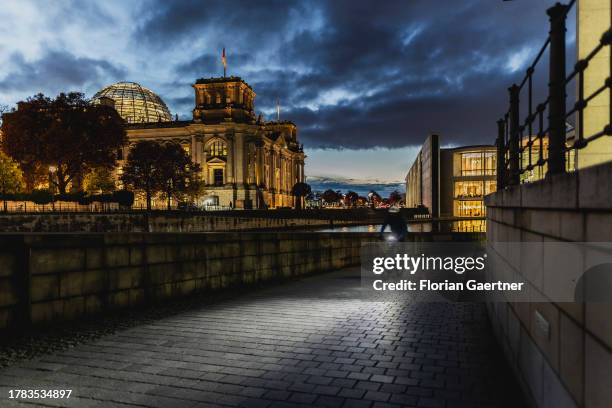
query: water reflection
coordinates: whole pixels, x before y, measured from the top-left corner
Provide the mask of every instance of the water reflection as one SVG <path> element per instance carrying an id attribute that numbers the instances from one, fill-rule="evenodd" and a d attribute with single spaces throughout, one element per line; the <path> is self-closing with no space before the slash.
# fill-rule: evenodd
<path id="1" fill-rule="evenodd" d="M 461 220 L 459 221 L 418 222 L 408 223 L 408 228 L 409 232 L 431 232 L 435 225 L 438 232 L 486 232 L 486 220 Z M 381 228 L 381 224 L 369 224 L 371 225 L 348 226 L 341 226 L 333 228 L 327 228 L 318 231 L 322 232 L 370 232 L 375 233 L 379 232 Z"/>

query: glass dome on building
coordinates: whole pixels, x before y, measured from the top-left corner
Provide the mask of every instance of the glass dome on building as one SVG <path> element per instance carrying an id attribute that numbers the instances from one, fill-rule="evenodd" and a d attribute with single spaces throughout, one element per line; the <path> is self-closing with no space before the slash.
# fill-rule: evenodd
<path id="1" fill-rule="evenodd" d="M 160 97 L 150 90 L 134 82 L 119 82 L 106 87 L 96 93 L 92 99 L 93 103 L 101 103 L 101 99 L 105 98 L 109 98 L 113 100 L 115 108 L 121 117 L 129 123 L 139 123 L 168 122 L 172 120 L 169 109 Z"/>

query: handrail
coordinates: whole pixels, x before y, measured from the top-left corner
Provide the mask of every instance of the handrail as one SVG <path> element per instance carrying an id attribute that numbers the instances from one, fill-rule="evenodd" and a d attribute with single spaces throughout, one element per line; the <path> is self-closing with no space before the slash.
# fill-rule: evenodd
<path id="1" fill-rule="evenodd" d="M 550 32 L 519 84 L 510 86 L 510 106 L 498 123 L 497 145 L 498 149 L 498 189 L 528 181 L 524 176 L 538 167 L 547 166 L 547 174 L 563 173 L 567 170 L 566 159 L 570 154 L 586 147 L 589 143 L 602 137 L 612 135 L 612 125 L 611 120 L 601 129 L 590 135 L 584 135 L 584 111 L 593 100 L 608 90 L 610 95 L 610 119 L 612 116 L 612 49 L 610 53 L 610 76 L 598 87 L 588 95 L 585 95 L 584 77 L 592 60 L 602 53 L 606 46 L 612 48 L 612 25 L 603 33 L 598 44 L 583 58 L 576 62 L 571 72 L 567 76 L 565 70 L 566 56 L 565 23 L 569 12 L 576 5 L 576 0 L 571 0 L 567 5 L 557 4 L 547 10 L 550 20 Z M 534 86 L 533 82 L 534 74 L 547 49 L 549 53 L 549 85 L 546 100 L 534 107 L 533 92 Z M 577 80 L 577 93 L 575 103 L 567 110 L 566 88 L 573 80 Z M 527 87 L 527 106 L 525 118 L 520 121 L 520 91 Z M 574 141 L 569 143 L 567 137 L 567 124 L 574 116 L 577 120 Z M 534 164 L 534 153 L 538 155 Z"/>

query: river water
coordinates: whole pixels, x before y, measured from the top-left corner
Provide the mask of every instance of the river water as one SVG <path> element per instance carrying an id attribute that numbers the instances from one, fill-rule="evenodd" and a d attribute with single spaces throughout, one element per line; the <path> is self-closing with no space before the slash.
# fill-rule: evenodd
<path id="1" fill-rule="evenodd" d="M 437 230 L 441 232 L 486 232 L 486 220 L 462 220 L 460 221 L 449 221 L 427 222 L 417 222 L 407 223 L 409 232 L 432 232 L 433 226 L 437 224 Z M 323 232 L 370 232 L 375 233 L 379 232 L 381 228 L 381 224 L 372 224 L 368 225 L 348 226 L 340 226 L 333 228 L 327 228 L 316 231 Z M 386 231 L 389 231 L 388 227 Z"/>

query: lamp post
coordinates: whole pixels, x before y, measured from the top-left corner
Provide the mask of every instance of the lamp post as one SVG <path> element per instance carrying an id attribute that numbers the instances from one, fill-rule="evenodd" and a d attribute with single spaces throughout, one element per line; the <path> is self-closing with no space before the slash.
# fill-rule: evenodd
<path id="1" fill-rule="evenodd" d="M 55 207 L 54 202 L 55 204 L 55 199 L 54 194 L 55 188 L 53 184 L 54 182 L 54 178 L 57 171 L 58 170 L 56 166 L 50 164 L 49 169 L 49 189 L 52 196 L 52 201 L 51 199 L 52 207 L 52 211 L 55 211 Z"/>

